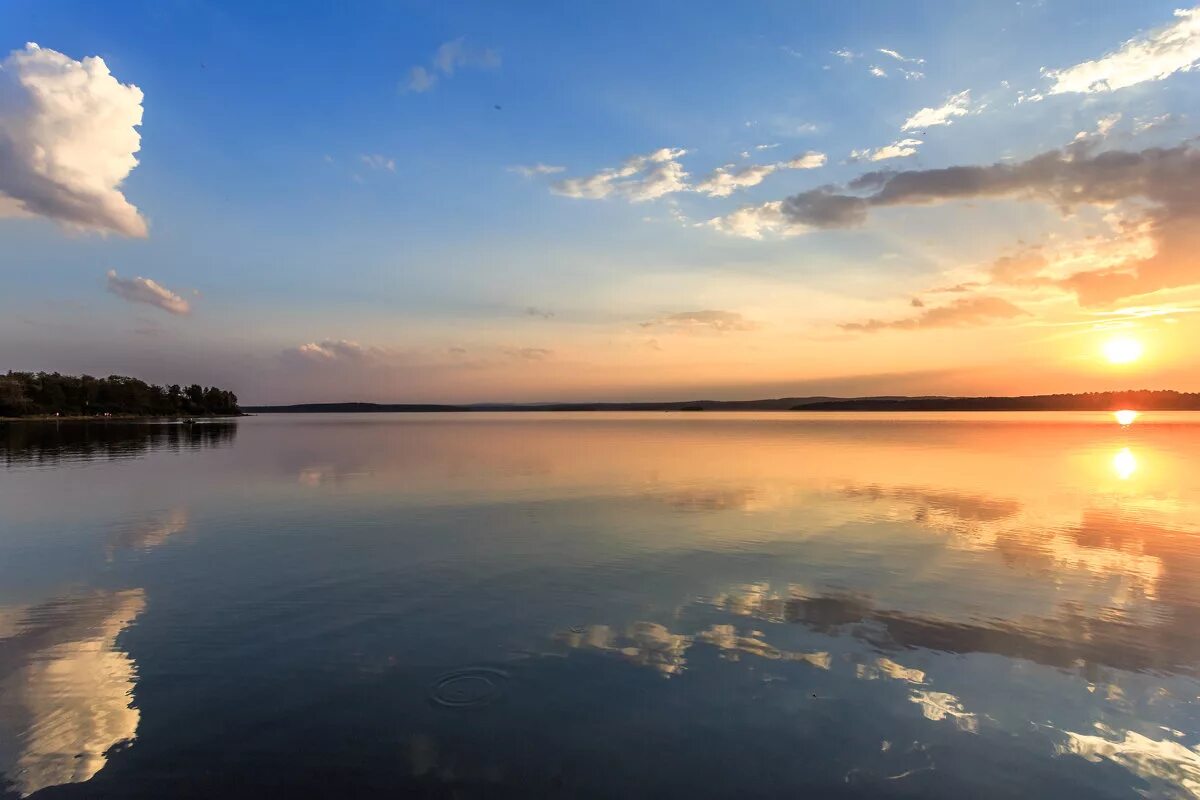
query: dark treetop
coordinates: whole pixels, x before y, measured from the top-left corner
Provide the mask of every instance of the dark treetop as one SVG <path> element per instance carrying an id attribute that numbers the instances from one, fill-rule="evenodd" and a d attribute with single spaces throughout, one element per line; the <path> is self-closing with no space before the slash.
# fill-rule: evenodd
<path id="1" fill-rule="evenodd" d="M 90 376 L 65 376 L 58 373 L 9 372 L 0 376 L 0 417 L 21 417 L 59 414 L 65 416 L 92 416 L 109 414 L 119 416 L 223 416 L 240 414 L 237 398 L 233 392 L 214 387 L 170 385 L 166 387 L 149 384 L 134 378 L 114 375 L 103 379 Z"/>

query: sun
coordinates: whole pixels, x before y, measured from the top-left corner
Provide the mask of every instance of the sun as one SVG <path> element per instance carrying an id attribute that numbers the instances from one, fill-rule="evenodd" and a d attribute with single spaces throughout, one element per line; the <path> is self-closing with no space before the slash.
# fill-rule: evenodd
<path id="1" fill-rule="evenodd" d="M 1102 349 L 1105 357 L 1111 364 L 1128 364 L 1140 359 L 1144 350 L 1142 343 L 1136 339 L 1125 336 L 1117 336 L 1105 342 Z"/>

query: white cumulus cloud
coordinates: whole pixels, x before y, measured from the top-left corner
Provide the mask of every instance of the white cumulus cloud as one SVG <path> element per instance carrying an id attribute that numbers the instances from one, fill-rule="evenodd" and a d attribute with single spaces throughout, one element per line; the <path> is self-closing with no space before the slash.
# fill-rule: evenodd
<path id="1" fill-rule="evenodd" d="M 966 90 L 957 94 L 950 96 L 944 104 L 938 107 L 926 107 L 916 112 L 908 118 L 902 126 L 902 131 L 952 124 L 954 118 L 968 114 L 970 103 L 970 91 Z"/>
<path id="2" fill-rule="evenodd" d="M 1062 70 L 1046 70 L 1046 76 L 1055 81 L 1049 93 L 1091 93 L 1113 91 L 1148 81 L 1162 80 L 1173 74 L 1194 69 L 1200 60 L 1200 7 L 1175 10 L 1175 22 L 1126 41 L 1116 50 L 1096 60 L 1087 61 Z"/>
<path id="3" fill-rule="evenodd" d="M 433 89 L 441 77 L 450 78 L 462 67 L 473 67 L 481 69 L 493 69 L 500 66 L 501 60 L 498 53 L 491 49 L 477 49 L 467 43 L 465 36 L 446 42 L 439 46 L 429 67 L 419 65 L 411 67 L 405 80 L 401 87 L 403 91 L 421 93 Z"/>
<path id="4" fill-rule="evenodd" d="M 130 302 L 141 303 L 155 306 L 172 314 L 185 315 L 190 312 L 190 304 L 186 299 L 151 279 L 139 276 L 129 279 L 119 277 L 115 270 L 109 270 L 106 275 L 108 291 Z"/>
<path id="5" fill-rule="evenodd" d="M 680 148 L 662 148 L 652 153 L 630 157 L 618 168 L 607 168 L 589 176 L 563 179 L 554 183 L 551 188 L 552 192 L 564 196 L 583 199 L 601 199 L 611 196 L 620 196 L 632 202 L 639 202 L 653 199 L 690 188 L 686 182 L 688 174 L 677 160 L 686 154 L 687 150 Z"/>
<path id="6" fill-rule="evenodd" d="M 539 175 L 543 175 L 556 174 L 565 171 L 565 167 L 545 164 L 539 162 L 532 165 L 515 165 L 508 168 L 508 171 L 515 173 L 527 178 L 532 178 Z"/>
<path id="7" fill-rule="evenodd" d="M 121 192 L 121 184 L 137 164 L 140 137 L 135 127 L 141 125 L 143 93 L 136 86 L 119 83 L 101 57 L 87 57 L 80 61 L 30 42 L 0 62 L 0 214 L 38 215 L 50 218 L 68 227 L 142 237 L 147 235 L 146 221 Z"/>

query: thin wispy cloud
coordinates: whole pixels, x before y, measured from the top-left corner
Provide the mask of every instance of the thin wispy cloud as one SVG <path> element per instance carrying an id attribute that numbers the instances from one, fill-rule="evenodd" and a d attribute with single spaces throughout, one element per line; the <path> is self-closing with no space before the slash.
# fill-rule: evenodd
<path id="1" fill-rule="evenodd" d="M 109 270 L 106 274 L 106 287 L 109 292 L 129 302 L 154 306 L 175 315 L 187 315 L 191 311 L 190 304 L 186 299 L 151 279 L 139 276 L 132 278 L 120 278 L 115 270 Z"/>
<path id="2" fill-rule="evenodd" d="M 955 118 L 967 115 L 970 110 L 971 91 L 967 90 L 951 96 L 940 106 L 923 108 L 911 115 L 902 125 L 901 130 L 906 131 L 952 124 Z"/>
<path id="3" fill-rule="evenodd" d="M 888 56 L 900 62 L 918 64 L 924 64 L 925 60 L 922 58 L 910 58 L 904 56 L 895 50 L 887 48 L 877 48 L 877 52 Z"/>
<path id="4" fill-rule="evenodd" d="M 751 331 L 757 328 L 757 324 L 745 318 L 742 314 L 732 311 L 708 309 L 673 313 L 639 323 L 641 328 L 654 328 L 677 332 L 695 331 L 718 332 L 718 333 Z"/>
<path id="5" fill-rule="evenodd" d="M 460 37 L 440 45 L 428 66 L 418 65 L 411 67 L 401 87 L 406 92 L 422 93 L 433 89 L 441 79 L 452 78 L 462 68 L 494 69 L 500 66 L 501 58 L 495 50 L 486 48 L 477 48 L 468 44 L 465 37 Z"/>
<path id="6" fill-rule="evenodd" d="M 780 170 L 789 169 L 813 169 L 823 166 L 828 158 L 824 154 L 814 151 L 809 151 L 788 161 L 762 165 L 755 165 L 739 168 L 728 165 L 718 168 L 694 187 L 695 191 L 713 197 L 727 197 L 738 190 L 760 184 L 768 176 Z"/>
<path id="7" fill-rule="evenodd" d="M 875 149 L 851 150 L 850 161 L 869 161 L 873 162 L 897 158 L 909 157 L 916 154 L 923 143 L 921 139 L 906 138 Z"/>
<path id="8" fill-rule="evenodd" d="M 360 161 L 367 167 L 373 170 L 395 172 L 396 168 L 395 159 L 377 154 L 365 154 L 360 156 Z"/>
<path id="9" fill-rule="evenodd" d="M 533 178 L 539 176 L 557 174 L 566 171 L 564 166 L 548 165 L 539 162 L 531 165 L 515 165 L 508 167 L 508 171 L 522 176 L 526 178 Z"/>
<path id="10" fill-rule="evenodd" d="M 948 305 L 937 307 L 926 307 L 918 299 L 910 305 L 922 310 L 916 316 L 890 320 L 871 319 L 863 322 L 842 323 L 839 327 L 846 331 L 872 333 L 884 330 L 912 330 L 934 328 L 974 326 L 1028 316 L 1028 312 L 1001 298 L 989 296 L 975 296 L 956 300 Z"/>
<path id="11" fill-rule="evenodd" d="M 668 194 L 688 190 L 687 173 L 677 159 L 687 154 L 687 150 L 680 148 L 662 148 L 649 154 L 630 157 L 619 167 L 605 169 L 588 176 L 564 179 L 551 184 L 551 192 L 562 196 L 580 199 L 602 199 L 612 196 L 620 197 L 632 202 L 641 202 L 658 198 Z"/>
<path id="12" fill-rule="evenodd" d="M 143 94 L 137 86 L 122 84 L 112 75 L 102 57 L 88 57 L 78 61 L 58 52 L 29 43 L 0 62 L 0 216 L 16 214 L 47 217 L 69 228 L 138 237 L 148 236 L 147 222 L 121 191 L 121 184 L 138 163 Z"/>
<path id="13" fill-rule="evenodd" d="M 1115 91 L 1145 82 L 1162 80 L 1176 73 L 1190 71 L 1200 62 L 1200 7 L 1175 10 L 1175 22 L 1128 40 L 1117 49 L 1098 59 L 1084 62 L 1064 69 L 1044 71 L 1045 76 L 1055 82 L 1048 93 L 1093 93 Z"/>

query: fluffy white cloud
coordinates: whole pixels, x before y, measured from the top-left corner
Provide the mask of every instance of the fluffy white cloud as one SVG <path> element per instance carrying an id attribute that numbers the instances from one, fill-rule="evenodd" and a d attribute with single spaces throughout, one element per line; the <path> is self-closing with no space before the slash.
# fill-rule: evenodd
<path id="1" fill-rule="evenodd" d="M 500 66 L 501 60 L 497 52 L 491 49 L 477 49 L 469 46 L 464 36 L 441 44 L 433 57 L 431 67 L 413 66 L 402 86 L 403 91 L 422 93 L 430 90 L 436 86 L 440 77 L 452 77 L 461 67 L 474 67 L 482 69 L 493 69 Z"/>
<path id="2" fill-rule="evenodd" d="M 1087 61 L 1062 70 L 1046 70 L 1046 76 L 1055 81 L 1049 93 L 1092 93 L 1118 90 L 1147 81 L 1162 80 L 1175 73 L 1194 69 L 1200 60 L 1200 7 L 1175 10 L 1176 22 L 1128 40 L 1116 50 L 1096 60 Z"/>
<path id="3" fill-rule="evenodd" d="M 139 276 L 131 279 L 120 278 L 114 269 L 106 273 L 108 291 L 130 302 L 141 303 L 155 306 L 172 314 L 185 315 L 190 312 L 190 305 L 187 300 L 151 279 Z"/>
<path id="4" fill-rule="evenodd" d="M 723 233 L 753 239 L 762 239 L 765 233 L 777 233 L 785 236 L 796 235 L 807 232 L 810 228 L 806 225 L 792 221 L 783 211 L 783 201 L 771 201 L 755 206 L 743 207 L 727 215 L 710 219 L 704 224 Z"/>
<path id="5" fill-rule="evenodd" d="M 147 223 L 120 190 L 121 183 L 138 163 L 135 154 L 139 149 L 143 93 L 136 86 L 121 84 L 109 71 L 102 58 L 88 57 L 79 62 L 61 53 L 31 43 L 0 61 L 0 214 L 18 212 L 47 217 L 70 227 L 141 237 L 147 236 Z"/>
<path id="6" fill-rule="evenodd" d="M 970 92 L 967 90 L 951 96 L 944 104 L 938 107 L 926 107 L 916 112 L 908 118 L 902 126 L 902 131 L 952 124 L 954 118 L 969 114 Z"/>
<path id="7" fill-rule="evenodd" d="M 618 168 L 608 168 L 589 176 L 560 180 L 552 185 L 551 191 L 562 196 L 585 199 L 602 199 L 613 195 L 623 197 L 632 202 L 641 202 L 688 189 L 686 179 L 688 174 L 677 160 L 688 152 L 683 148 L 662 148 L 649 154 L 631 157 Z"/>
<path id="8" fill-rule="evenodd" d="M 922 141 L 917 139 L 907 138 L 892 143 L 873 150 L 869 149 L 853 150 L 850 155 L 851 161 L 879 161 L 888 159 L 912 156 L 917 153 Z"/>
<path id="9" fill-rule="evenodd" d="M 532 165 L 515 165 L 508 168 L 508 171 L 530 178 L 540 175 L 556 174 L 565 171 L 565 167 L 545 164 L 539 162 Z"/>
<path id="10" fill-rule="evenodd" d="M 695 191 L 714 197 L 723 197 L 731 195 L 736 190 L 757 185 L 774 172 L 785 169 L 813 169 L 823 166 L 827 159 L 825 154 L 814 151 L 809 151 L 788 161 L 771 164 L 749 166 L 735 170 L 731 164 L 716 169 L 700 183 L 695 186 Z"/>
<path id="11" fill-rule="evenodd" d="M 877 77 L 886 78 L 887 74 L 885 70 L 875 65 L 869 66 L 869 73 L 873 76 Z"/>

